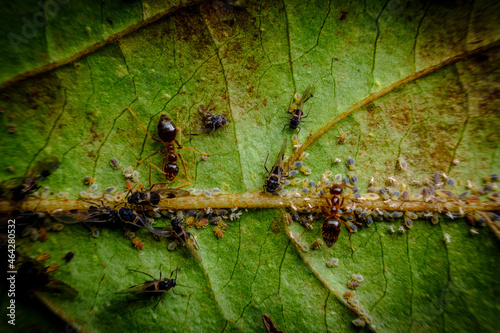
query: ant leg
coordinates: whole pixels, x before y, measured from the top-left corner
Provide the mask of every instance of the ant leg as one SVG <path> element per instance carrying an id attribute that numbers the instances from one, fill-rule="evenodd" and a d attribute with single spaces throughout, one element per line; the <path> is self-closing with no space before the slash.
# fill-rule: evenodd
<path id="1" fill-rule="evenodd" d="M 180 109 L 178 106 L 176 113 L 178 127 L 179 133 L 179 142 L 181 142 L 181 135 L 182 131 L 179 120 L 179 109 Z M 178 142 L 177 144 L 180 146 L 180 145 Z"/>
<path id="2" fill-rule="evenodd" d="M 178 149 L 183 149 L 197 152 L 203 155 L 207 156 L 211 155 L 209 153 L 205 153 L 200 151 L 201 150 L 193 149 L 195 148 L 185 147 L 181 146 L 179 142 L 176 139 L 175 141 L 177 144 L 179 146 L 175 148 Z"/>
<path id="3" fill-rule="evenodd" d="M 156 308 L 161 300 L 162 300 L 163 294 L 164 293 L 162 293 L 159 298 L 155 305 L 154 309 L 156 309 Z"/>
<path id="4" fill-rule="evenodd" d="M 354 233 L 354 232 L 351 228 L 346 222 L 341 220 L 342 219 L 338 219 L 338 221 L 342 223 L 348 229 L 350 233 L 349 234 L 349 243 L 352 250 L 354 252 L 355 250 L 352 245 L 351 240 L 352 233 Z"/>
<path id="5" fill-rule="evenodd" d="M 177 157 L 178 155 L 180 159 L 183 167 L 184 172 L 186 176 L 188 182 L 190 180 L 188 176 L 184 162 L 182 156 L 180 154 L 176 153 Z"/>
<path id="6" fill-rule="evenodd" d="M 150 135 L 150 134 L 142 124 L 135 114 L 134 113 L 130 108 L 131 107 L 126 107 L 134 117 L 141 127 L 146 133 L 149 137 L 151 139 L 158 142 L 163 142 L 162 140 L 156 139 Z M 124 108 L 124 110 L 122 112 L 126 110 Z"/>
<path id="7" fill-rule="evenodd" d="M 151 167 L 153 167 L 157 169 L 158 171 L 164 175 L 165 175 L 165 172 L 164 172 L 158 168 L 155 164 L 151 163 L 149 165 L 150 172 L 149 173 L 149 184 L 151 187 Z"/>
<path id="8" fill-rule="evenodd" d="M 156 152 L 151 154 L 145 158 L 139 161 L 138 162 L 139 165 L 141 163 L 153 156 L 159 153 L 162 153 L 167 150 L 168 147 L 166 147 Z"/>

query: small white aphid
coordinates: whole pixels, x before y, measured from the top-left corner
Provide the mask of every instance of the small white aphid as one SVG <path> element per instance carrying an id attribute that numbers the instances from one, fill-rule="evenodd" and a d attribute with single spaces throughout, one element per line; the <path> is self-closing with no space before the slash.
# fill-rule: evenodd
<path id="1" fill-rule="evenodd" d="M 444 236 L 444 240 L 448 243 L 452 242 L 451 241 L 451 235 L 450 235 L 447 233 L 446 233 L 442 236 Z"/>

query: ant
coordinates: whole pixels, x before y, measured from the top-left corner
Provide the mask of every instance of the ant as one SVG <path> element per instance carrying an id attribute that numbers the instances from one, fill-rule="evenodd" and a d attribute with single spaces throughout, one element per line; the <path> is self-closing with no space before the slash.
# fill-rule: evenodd
<path id="1" fill-rule="evenodd" d="M 270 171 L 268 170 L 266 165 L 267 163 L 267 159 L 269 155 L 266 157 L 266 161 L 264 165 L 267 173 L 267 178 L 266 183 L 267 184 L 263 185 L 264 192 L 268 192 L 272 194 L 277 194 L 281 189 L 285 181 L 288 176 L 284 169 L 284 163 L 283 159 L 287 143 L 286 138 L 279 153 L 276 161 Z"/>
<path id="2" fill-rule="evenodd" d="M 306 116 L 304 116 L 303 107 L 304 103 L 310 98 L 314 96 L 313 95 L 315 88 L 314 86 L 308 86 L 302 95 L 296 93 L 292 99 L 292 102 L 288 108 L 287 112 L 292 114 L 291 118 L 282 117 L 289 120 L 290 122 L 284 125 L 283 130 L 288 126 L 291 129 L 299 129 L 299 133 L 301 128 L 299 126 L 303 119 L 307 118 L 309 114 L 310 110 Z"/>
<path id="3" fill-rule="evenodd" d="M 346 214 L 355 215 L 351 212 L 341 212 L 340 209 L 344 203 L 345 197 L 339 198 L 343 191 L 342 187 L 348 188 L 352 190 L 352 187 L 344 184 L 332 184 L 330 190 L 331 199 L 325 197 L 328 207 L 321 207 L 323 215 L 325 216 L 325 220 L 322 225 L 322 236 L 328 248 L 330 248 L 335 244 L 339 237 L 341 230 L 341 224 L 345 225 L 349 232 L 349 243 L 352 251 L 355 251 L 351 243 L 351 237 L 354 230 L 344 221 L 339 217 Z M 354 221 L 354 223 L 361 225 L 359 222 Z"/>
<path id="4" fill-rule="evenodd" d="M 173 120 L 164 113 L 160 117 L 157 126 L 158 135 L 160 139 L 157 139 L 151 136 L 151 135 L 143 125 L 131 109 L 128 106 L 127 108 L 137 121 L 141 127 L 146 133 L 151 140 L 165 144 L 166 147 L 158 151 L 139 161 L 138 164 L 159 153 L 165 153 L 162 164 L 162 170 L 152 163 L 149 164 L 149 184 L 151 187 L 151 167 L 154 167 L 164 175 L 168 181 L 173 181 L 176 177 L 179 171 L 179 168 L 177 164 L 177 155 L 180 158 L 187 180 L 188 181 L 178 178 L 177 179 L 183 182 L 188 186 L 190 185 L 188 176 L 182 156 L 178 153 L 175 153 L 175 149 L 184 149 L 198 152 L 203 155 L 209 155 L 211 154 L 204 153 L 194 148 L 182 147 L 180 143 L 181 139 L 181 127 L 177 128 L 174 123 Z M 179 108 L 177 108 L 177 120 L 179 123 Z M 179 132 L 179 142 L 176 138 L 178 130 Z M 174 146 L 174 141 L 177 145 L 177 147 Z"/>

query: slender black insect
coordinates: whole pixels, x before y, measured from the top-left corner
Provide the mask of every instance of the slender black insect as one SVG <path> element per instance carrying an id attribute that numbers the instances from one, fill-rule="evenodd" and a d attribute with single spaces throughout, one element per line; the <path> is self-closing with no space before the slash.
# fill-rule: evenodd
<path id="1" fill-rule="evenodd" d="M 123 223 L 129 226 L 133 225 L 139 227 L 144 227 L 147 223 L 145 217 L 136 213 L 132 208 L 122 207 L 118 210 L 102 204 L 97 204 L 89 201 L 92 205 L 86 210 L 77 209 L 68 211 L 59 211 L 51 212 L 50 214 L 53 218 L 62 223 L 71 224 L 83 222 L 84 223 L 109 223 L 107 224 Z"/>
<path id="2" fill-rule="evenodd" d="M 52 174 L 59 167 L 60 163 L 57 157 L 51 156 L 53 157 L 48 157 L 43 160 L 36 163 L 27 173 L 24 177 L 17 177 L 6 180 L 0 183 L 0 198 L 16 201 L 20 201 L 25 199 L 33 193 L 40 187 L 38 183 Z"/>
<path id="3" fill-rule="evenodd" d="M 266 183 L 267 184 L 263 185 L 264 192 L 268 192 L 276 195 L 281 189 L 285 181 L 288 176 L 287 172 L 285 172 L 284 167 L 284 159 L 283 159 L 285 152 L 287 144 L 286 138 L 278 155 L 277 159 L 270 171 L 266 167 L 268 157 L 266 157 L 266 161 L 264 166 L 267 173 L 266 177 L 267 177 Z"/>
<path id="4" fill-rule="evenodd" d="M 287 112 L 291 114 L 291 118 L 285 118 L 289 120 L 289 123 L 284 125 L 283 130 L 288 126 L 291 129 L 301 129 L 299 125 L 303 120 L 308 117 L 309 113 L 304 116 L 303 107 L 304 103 L 310 98 L 313 97 L 314 90 L 315 90 L 314 86 L 308 86 L 302 95 L 296 93 L 293 97 L 291 102 L 288 108 Z"/>
<path id="5" fill-rule="evenodd" d="M 155 184 L 148 190 L 142 189 L 131 193 L 127 198 L 128 203 L 133 205 L 148 206 L 157 206 L 162 198 L 169 198 L 182 197 L 190 195 L 190 192 L 180 189 L 162 188 L 156 189 L 152 189 L 159 184 Z"/>
<path id="6" fill-rule="evenodd" d="M 177 294 L 173 288 L 177 286 L 177 272 L 179 268 L 177 268 L 173 271 L 171 273 L 169 278 L 162 278 L 161 267 L 160 268 L 160 278 L 156 279 L 151 275 L 147 273 L 138 270 L 130 269 L 132 271 L 144 274 L 151 278 L 152 280 L 144 282 L 144 283 L 132 286 L 122 291 L 114 293 L 117 294 L 138 294 L 149 295 L 151 300 L 155 296 L 160 296 L 155 306 L 155 309 L 164 293 L 172 289 L 173 293 Z M 175 271 L 175 278 L 172 277 Z"/>

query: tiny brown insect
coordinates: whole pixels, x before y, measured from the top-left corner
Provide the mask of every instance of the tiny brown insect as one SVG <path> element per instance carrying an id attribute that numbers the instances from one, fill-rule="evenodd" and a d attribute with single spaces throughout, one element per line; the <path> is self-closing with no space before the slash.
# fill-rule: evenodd
<path id="1" fill-rule="evenodd" d="M 136 237 L 137 238 L 133 238 L 131 241 L 135 248 L 140 249 L 138 250 L 142 250 L 144 245 L 143 244 L 140 239 Z"/>
<path id="2" fill-rule="evenodd" d="M 199 221 L 196 224 L 196 228 L 203 228 L 207 226 L 209 222 L 208 219 L 203 219 Z"/>
<path id="3" fill-rule="evenodd" d="M 213 229 L 213 230 L 215 234 L 219 239 L 223 237 L 224 235 L 223 231 L 219 226 L 215 226 Z"/>
<path id="4" fill-rule="evenodd" d="M 312 243 L 311 248 L 314 250 L 318 249 L 323 243 L 324 242 L 320 239 L 316 240 L 316 241 Z"/>
<path id="5" fill-rule="evenodd" d="M 339 130 L 339 135 L 338 144 L 344 144 L 347 137 L 348 132 L 340 131 Z"/>

